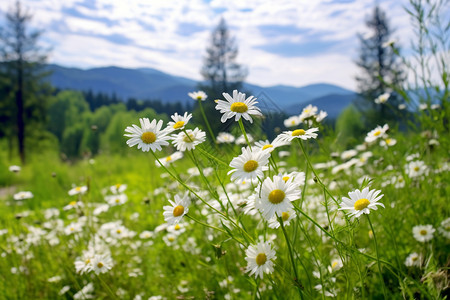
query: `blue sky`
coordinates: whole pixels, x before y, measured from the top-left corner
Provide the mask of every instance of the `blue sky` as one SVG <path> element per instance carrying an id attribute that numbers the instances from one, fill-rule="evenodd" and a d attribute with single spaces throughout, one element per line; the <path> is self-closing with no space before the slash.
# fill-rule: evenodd
<path id="1" fill-rule="evenodd" d="M 42 41 L 53 48 L 50 62 L 73 67 L 85 68 L 114 65 L 128 68 L 151 67 L 175 75 L 201 80 L 200 69 L 211 32 L 223 16 L 239 46 L 238 62 L 244 64 L 249 70 L 248 82 L 265 86 L 280 84 L 298 86 L 321 82 L 331 83 L 355 90 L 354 77 L 358 71 L 354 64 L 359 46 L 356 34 L 368 32 L 363 22 L 377 2 L 388 14 L 392 25 L 396 30 L 394 37 L 403 45 L 408 45 L 411 34 L 408 17 L 403 8 L 407 0 L 291 0 L 87 0 L 21 0 L 34 14 L 33 25 L 46 31 Z M 0 10 L 3 14 L 14 4 L 15 0 L 0 1 Z"/>

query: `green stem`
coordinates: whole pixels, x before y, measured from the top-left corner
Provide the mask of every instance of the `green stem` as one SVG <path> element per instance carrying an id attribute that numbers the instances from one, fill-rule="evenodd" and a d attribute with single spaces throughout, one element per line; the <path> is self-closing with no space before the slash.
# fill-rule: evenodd
<path id="1" fill-rule="evenodd" d="M 244 127 L 242 120 L 242 119 L 241 117 L 238 121 L 240 128 L 248 145 L 250 149 L 251 150 L 252 150 L 249 140 Z"/>
<path id="2" fill-rule="evenodd" d="M 228 232 L 222 229 L 208 224 L 200 221 L 192 217 L 192 216 L 188 214 L 184 215 L 188 218 L 201 225 L 207 227 L 217 230 L 224 233 L 228 233 Z"/>
<path id="3" fill-rule="evenodd" d="M 286 231 L 284 226 L 282 217 L 278 217 L 284 236 L 287 244 L 291 262 L 294 273 L 295 279 L 294 277 L 294 282 L 299 292 L 301 299 L 303 299 L 303 297 L 302 286 L 298 276 L 297 269 L 295 264 L 294 257 L 290 242 Z"/>
<path id="4" fill-rule="evenodd" d="M 202 101 L 198 101 L 201 113 L 205 123 L 208 129 L 210 135 L 215 145 L 217 146 L 215 137 L 211 128 L 208 120 L 205 113 L 202 105 Z"/>
<path id="5" fill-rule="evenodd" d="M 111 289 L 103 280 L 97 273 L 96 276 L 100 282 L 101 282 L 103 286 L 104 285 L 107 291 L 110 295 L 111 299 L 117 299 L 118 297 L 113 293 Z"/>
<path id="6" fill-rule="evenodd" d="M 378 246 L 375 232 L 371 221 L 369 215 L 366 215 L 370 226 L 373 234 L 376 252 L 377 263 L 380 279 L 382 283 L 383 289 L 384 298 L 387 299 L 388 299 L 386 289 L 385 284 L 382 273 L 381 269 L 381 265 L 380 261 L 379 256 Z"/>

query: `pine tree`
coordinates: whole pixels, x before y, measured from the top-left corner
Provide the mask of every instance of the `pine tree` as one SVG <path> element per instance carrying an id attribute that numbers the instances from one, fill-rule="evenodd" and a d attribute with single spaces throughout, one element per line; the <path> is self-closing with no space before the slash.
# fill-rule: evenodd
<path id="1" fill-rule="evenodd" d="M 368 127 L 397 118 L 399 112 L 397 108 L 400 101 L 400 96 L 393 92 L 394 88 L 402 85 L 405 79 L 405 75 L 401 67 L 401 60 L 399 54 L 399 49 L 397 45 L 392 44 L 392 37 L 393 31 L 390 26 L 385 12 L 377 5 L 373 11 L 372 15 L 366 20 L 366 25 L 370 30 L 368 38 L 362 35 L 358 35 L 360 42 L 360 54 L 356 63 L 360 69 L 360 74 L 356 76 L 360 98 L 356 105 L 363 115 Z M 375 99 L 385 93 L 389 93 L 390 95 L 387 104 L 379 104 L 375 103 Z M 394 52 L 394 46 L 396 47 Z"/>
<path id="2" fill-rule="evenodd" d="M 10 11 L 6 15 L 5 27 L 0 28 L 0 47 L 2 54 L 0 68 L 0 75 L 3 84 L 1 88 L 2 96 L 2 108 L 6 109 L 2 116 L 5 120 L 5 124 L 12 129 L 4 133 L 10 135 L 15 134 L 17 138 L 19 155 L 23 164 L 25 161 L 25 138 L 26 124 L 30 127 L 36 128 L 36 123 L 42 123 L 45 119 L 45 99 L 50 91 L 49 86 L 43 82 L 43 78 L 48 74 L 42 68 L 47 56 L 47 51 L 44 51 L 38 44 L 42 31 L 29 31 L 32 16 L 27 10 L 23 9 L 21 4 L 18 0 Z"/>

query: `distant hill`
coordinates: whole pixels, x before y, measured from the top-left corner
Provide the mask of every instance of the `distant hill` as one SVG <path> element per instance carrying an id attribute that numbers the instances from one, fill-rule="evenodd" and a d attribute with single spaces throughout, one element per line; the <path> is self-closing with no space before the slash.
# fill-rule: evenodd
<path id="1" fill-rule="evenodd" d="M 85 91 L 89 90 L 111 94 L 115 93 L 120 98 L 125 100 L 132 97 L 138 99 L 158 99 L 165 102 L 180 102 L 185 103 L 192 100 L 186 94 L 197 89 L 197 81 L 183 77 L 175 76 L 150 68 L 131 69 L 116 67 L 104 67 L 85 70 L 74 68 L 69 68 L 57 65 L 47 65 L 52 74 L 49 81 L 56 87 L 62 89 L 69 89 Z M 270 87 L 263 87 L 251 84 L 244 84 L 244 90 L 249 91 L 256 97 L 264 101 L 266 106 L 274 107 L 293 115 L 295 111 L 300 111 L 303 103 L 320 103 L 322 109 L 327 111 L 331 115 L 330 111 L 337 112 L 347 105 L 353 96 L 354 92 L 332 84 L 319 83 L 300 87 L 296 87 L 279 85 Z"/>

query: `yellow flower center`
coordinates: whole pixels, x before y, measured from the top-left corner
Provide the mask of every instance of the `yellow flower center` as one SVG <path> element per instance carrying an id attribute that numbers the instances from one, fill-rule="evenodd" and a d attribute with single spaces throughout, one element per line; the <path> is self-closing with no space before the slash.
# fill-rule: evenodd
<path id="1" fill-rule="evenodd" d="M 98 262 L 97 267 L 99 268 L 101 268 L 105 265 L 101 262 Z"/>
<path id="2" fill-rule="evenodd" d="M 241 102 L 236 102 L 232 104 L 230 108 L 231 110 L 232 111 L 238 113 L 244 113 L 248 110 L 248 106 L 245 103 Z"/>
<path id="3" fill-rule="evenodd" d="M 178 129 L 183 127 L 185 123 L 184 121 L 180 121 L 176 122 L 173 126 L 174 129 Z"/>
<path id="4" fill-rule="evenodd" d="M 379 136 L 381 133 L 381 131 L 379 130 L 375 132 L 374 135 L 375 136 Z"/>
<path id="5" fill-rule="evenodd" d="M 166 162 L 168 162 L 172 160 L 171 156 L 167 156 L 169 157 L 166 157 Z"/>
<path id="6" fill-rule="evenodd" d="M 176 206 L 173 210 L 173 215 L 174 217 L 178 217 L 182 215 L 183 215 L 184 211 L 184 207 L 181 205 Z"/>
<path id="7" fill-rule="evenodd" d="M 285 194 L 282 190 L 278 189 L 275 189 L 269 193 L 268 200 L 273 204 L 277 204 L 281 203 L 284 199 L 285 198 Z"/>
<path id="8" fill-rule="evenodd" d="M 193 142 L 195 137 L 194 136 L 192 133 L 189 133 L 187 136 L 186 133 L 183 139 L 183 141 L 187 143 L 191 143 Z"/>
<path id="9" fill-rule="evenodd" d="M 169 239 L 168 240 L 171 242 L 172 242 L 176 239 L 172 236 L 171 236 L 167 238 Z"/>
<path id="10" fill-rule="evenodd" d="M 335 260 L 332 264 L 331 268 L 332 267 L 333 270 L 338 264 L 337 260 L 336 262 Z"/>
<path id="11" fill-rule="evenodd" d="M 119 229 L 115 231 L 117 232 L 115 233 L 120 234 L 121 232 L 121 230 Z"/>
<path id="12" fill-rule="evenodd" d="M 177 223 L 174 227 L 175 230 L 180 230 L 181 228 L 182 227 L 178 224 Z"/>
<path id="13" fill-rule="evenodd" d="M 289 176 L 285 176 L 281 178 L 286 182 L 291 178 Z"/>
<path id="14" fill-rule="evenodd" d="M 304 109 L 303 112 L 305 113 L 309 113 L 310 111 L 310 109 Z"/>
<path id="15" fill-rule="evenodd" d="M 68 204 L 71 206 L 74 206 L 78 203 L 76 201 L 72 201 Z"/>
<path id="16" fill-rule="evenodd" d="M 117 184 L 115 185 L 116 189 L 119 189 L 121 185 L 122 184 Z"/>
<path id="17" fill-rule="evenodd" d="M 75 191 L 79 192 L 80 190 L 81 192 L 81 187 L 75 187 Z"/>
<path id="18" fill-rule="evenodd" d="M 426 235 L 427 234 L 427 230 L 423 230 L 425 229 L 421 230 L 420 233 L 419 231 L 420 235 Z"/>
<path id="19" fill-rule="evenodd" d="M 412 259 L 412 261 L 417 261 L 418 259 L 418 257 L 417 256 L 413 256 Z"/>
<path id="20" fill-rule="evenodd" d="M 119 197 L 118 199 L 117 197 L 115 200 L 116 203 L 119 203 L 120 201 Z"/>
<path id="21" fill-rule="evenodd" d="M 296 125 L 296 121 L 294 120 L 292 120 L 291 123 L 291 125 Z"/>
<path id="22" fill-rule="evenodd" d="M 74 231 L 76 229 L 74 227 L 70 227 L 70 231 Z"/>
<path id="23" fill-rule="evenodd" d="M 267 255 L 266 257 L 265 253 L 259 253 L 256 258 L 256 264 L 260 266 L 265 264 L 267 260 Z"/>
<path id="24" fill-rule="evenodd" d="M 198 95 L 196 99 L 198 100 L 202 100 L 202 96 L 200 95 Z"/>
<path id="25" fill-rule="evenodd" d="M 391 139 L 387 139 L 385 140 L 386 144 L 390 145 L 388 144 L 390 144 L 392 140 Z"/>
<path id="26" fill-rule="evenodd" d="M 258 162 L 254 160 L 250 160 L 246 162 L 243 167 L 244 171 L 249 173 L 255 171 L 258 167 Z"/>
<path id="27" fill-rule="evenodd" d="M 144 143 L 149 144 L 150 144 L 156 141 L 156 137 L 155 133 L 151 132 L 144 132 L 141 137 L 141 139 Z"/>
<path id="28" fill-rule="evenodd" d="M 90 263 L 90 259 L 86 259 L 85 262 L 86 265 Z"/>
<path id="29" fill-rule="evenodd" d="M 414 170 L 415 171 L 417 172 L 421 169 L 419 167 L 415 167 Z"/>
<path id="30" fill-rule="evenodd" d="M 283 212 L 282 215 L 282 219 L 284 222 L 288 220 L 290 216 L 291 215 L 287 212 Z"/>
<path id="31" fill-rule="evenodd" d="M 264 145 L 262 148 L 262 150 L 265 150 L 269 148 L 272 148 L 274 146 L 271 144 L 267 144 L 268 145 Z"/>
<path id="32" fill-rule="evenodd" d="M 300 136 L 305 134 L 305 130 L 301 129 L 296 129 L 298 130 L 294 130 L 291 135 L 294 136 Z"/>
<path id="33" fill-rule="evenodd" d="M 368 199 L 364 198 L 357 200 L 354 204 L 354 209 L 359 211 L 365 209 L 370 203 Z"/>

